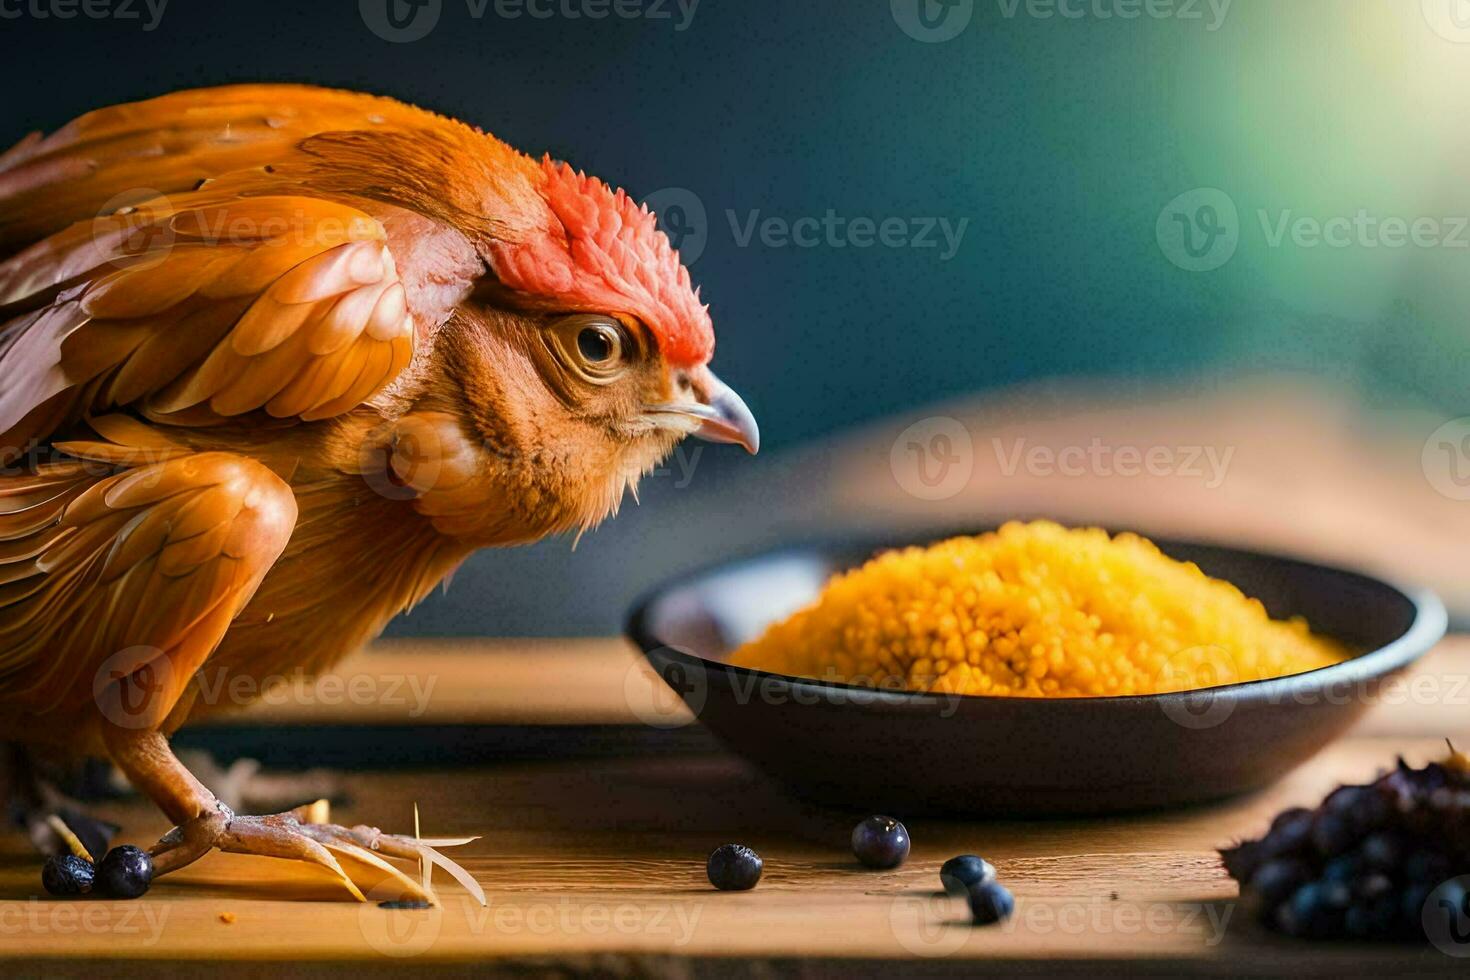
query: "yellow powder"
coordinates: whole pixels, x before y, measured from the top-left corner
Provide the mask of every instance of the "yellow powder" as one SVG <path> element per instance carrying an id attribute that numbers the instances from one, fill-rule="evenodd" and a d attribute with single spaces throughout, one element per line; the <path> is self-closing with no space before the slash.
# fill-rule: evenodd
<path id="1" fill-rule="evenodd" d="M 1292 674 L 1337 663 L 1348 654 L 1334 642 L 1311 634 L 1304 620 L 1273 621 L 1260 604 L 1229 583 L 1208 577 L 1193 564 L 1173 561 L 1142 537 L 1093 529 L 1068 529 L 1052 522 L 1010 523 L 995 532 L 885 553 L 829 582 L 817 600 L 736 652 L 731 663 L 781 673 L 876 687 L 983 695 L 1078 697 L 1161 693 Z"/>

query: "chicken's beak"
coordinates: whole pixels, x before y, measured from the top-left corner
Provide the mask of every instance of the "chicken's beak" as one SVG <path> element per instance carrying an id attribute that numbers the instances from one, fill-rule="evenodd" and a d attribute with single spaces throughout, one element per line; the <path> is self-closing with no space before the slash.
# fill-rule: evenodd
<path id="1" fill-rule="evenodd" d="M 758 452 L 760 439 L 758 425 L 753 415 L 742 399 L 706 367 L 699 367 L 689 375 L 692 400 L 651 406 L 651 414 L 681 416 L 698 422 L 693 434 L 709 442 L 740 444 L 752 455 Z"/>

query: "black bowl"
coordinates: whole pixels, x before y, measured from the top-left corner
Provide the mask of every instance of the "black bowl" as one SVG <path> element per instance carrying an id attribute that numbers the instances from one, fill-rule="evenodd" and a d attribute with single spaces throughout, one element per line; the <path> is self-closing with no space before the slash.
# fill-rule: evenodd
<path id="1" fill-rule="evenodd" d="M 1292 676 L 1161 695 L 1066 699 L 939 695 L 868 689 L 729 666 L 724 656 L 815 596 L 832 573 L 860 563 L 892 542 L 866 541 L 792 548 L 686 575 L 654 591 L 634 607 L 626 629 L 656 671 L 723 742 L 806 800 L 872 812 L 1028 816 L 1102 813 L 1201 802 L 1260 788 L 1301 763 L 1342 732 L 1374 702 L 1381 682 L 1417 659 L 1443 635 L 1447 616 L 1437 597 L 1424 590 L 1401 588 L 1354 572 L 1216 545 L 1156 541 L 1169 556 L 1197 563 L 1206 573 L 1232 582 L 1261 601 L 1276 619 L 1301 614 L 1316 632 L 1337 638 L 1357 654 L 1342 663 Z"/>

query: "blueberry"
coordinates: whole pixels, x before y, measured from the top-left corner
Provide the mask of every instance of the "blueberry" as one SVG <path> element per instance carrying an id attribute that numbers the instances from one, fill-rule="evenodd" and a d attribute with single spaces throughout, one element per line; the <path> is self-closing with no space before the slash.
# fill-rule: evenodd
<path id="1" fill-rule="evenodd" d="M 1311 869 L 1305 862 L 1291 858 L 1284 858 L 1265 862 L 1250 879 L 1249 888 L 1269 905 L 1273 906 L 1290 895 L 1311 877 Z"/>
<path id="2" fill-rule="evenodd" d="M 1359 879 L 1353 884 L 1354 893 L 1359 898 L 1370 902 L 1375 901 L 1394 892 L 1394 885 L 1391 879 L 1385 874 L 1375 872 L 1370 873 Z"/>
<path id="3" fill-rule="evenodd" d="M 144 894 L 150 886 L 153 873 L 153 863 L 150 856 L 139 848 L 132 845 L 122 845 L 109 851 L 97 867 L 96 886 L 103 893 L 114 898 L 135 898 Z"/>
<path id="4" fill-rule="evenodd" d="M 1352 822 L 1348 817 L 1339 812 L 1324 809 L 1319 812 L 1311 827 L 1311 840 L 1318 853 L 1324 857 L 1332 857 L 1350 849 L 1356 843 L 1357 834 Z"/>
<path id="5" fill-rule="evenodd" d="M 1442 852 L 1426 849 L 1420 849 L 1409 855 L 1404 864 L 1403 875 L 1410 882 L 1426 884 L 1432 887 L 1449 877 L 1453 866 L 1451 861 Z"/>
<path id="6" fill-rule="evenodd" d="M 1415 881 L 1408 885 L 1400 895 L 1399 920 L 1398 924 L 1401 931 L 1408 936 L 1419 938 L 1424 937 L 1423 920 L 1424 909 L 1435 889 L 1435 885 Z"/>
<path id="7" fill-rule="evenodd" d="M 1398 903 L 1396 896 L 1387 895 L 1362 904 L 1355 904 L 1347 911 L 1344 924 L 1346 933 L 1353 938 L 1366 939 L 1380 939 L 1392 937 L 1397 929 Z"/>
<path id="8" fill-rule="evenodd" d="M 1404 860 L 1404 845 L 1402 839 L 1393 833 L 1385 831 L 1378 831 L 1367 836 L 1359 847 L 1364 863 L 1372 869 L 1389 872 L 1397 871 Z"/>
<path id="9" fill-rule="evenodd" d="M 894 868 L 902 864 L 908 855 L 910 847 L 908 832 L 902 823 L 890 817 L 874 815 L 859 823 L 853 830 L 851 841 L 853 853 L 861 863 L 871 868 L 880 869 Z"/>
<path id="10" fill-rule="evenodd" d="M 1357 880 L 1362 873 L 1363 867 L 1363 859 L 1357 854 L 1350 853 L 1337 856 L 1326 863 L 1322 871 L 1321 880 L 1325 882 L 1338 882 L 1350 884 Z"/>
<path id="11" fill-rule="evenodd" d="M 983 882 L 969 891 L 968 900 L 974 922 L 981 925 L 993 924 L 1009 917 L 1014 911 L 1014 899 L 1009 890 L 993 880 Z"/>
<path id="12" fill-rule="evenodd" d="M 1359 833 L 1366 833 L 1383 828 L 1393 821 L 1395 814 L 1389 798 L 1381 789 L 1373 787 L 1362 798 L 1357 807 L 1350 815 Z"/>
<path id="13" fill-rule="evenodd" d="M 1323 936 L 1329 931 L 1332 908 L 1327 904 L 1326 888 L 1318 882 L 1309 882 L 1296 890 L 1291 897 L 1282 907 L 1286 911 L 1280 921 L 1288 934 L 1300 936 Z"/>
<path id="14" fill-rule="evenodd" d="M 67 896 L 88 893 L 92 888 L 95 871 L 94 867 L 88 860 L 72 855 L 61 855 L 48 858 L 42 870 L 42 885 L 48 893 L 58 896 Z"/>
<path id="15" fill-rule="evenodd" d="M 1282 812 L 1275 818 L 1268 832 L 1261 842 L 1263 855 L 1266 859 L 1285 856 L 1304 850 L 1309 844 L 1313 823 L 1313 813 L 1303 808 L 1293 808 Z"/>
<path id="16" fill-rule="evenodd" d="M 1360 808 L 1374 792 L 1370 786 L 1356 785 L 1341 785 L 1328 794 L 1322 804 L 1322 808 L 1335 813 L 1348 814 Z"/>
<path id="17" fill-rule="evenodd" d="M 995 868 L 991 863 L 975 855 L 968 854 L 951 858 L 944 863 L 940 870 L 941 882 L 946 891 L 952 894 L 963 894 L 985 882 L 994 880 L 996 876 Z"/>
<path id="18" fill-rule="evenodd" d="M 724 844 L 711 853 L 707 862 L 707 876 L 712 885 L 720 890 L 735 891 L 749 890 L 755 887 L 762 875 L 763 861 L 757 853 L 745 845 Z"/>
<path id="19" fill-rule="evenodd" d="M 1338 912 L 1345 911 L 1352 903 L 1352 888 L 1348 883 L 1339 881 L 1325 881 L 1321 883 L 1322 893 L 1322 903 L 1325 908 Z"/>
<path id="20" fill-rule="evenodd" d="M 1279 931 L 1289 936 L 1300 937 L 1307 934 L 1307 926 L 1300 919 L 1296 913 L 1293 903 L 1289 901 L 1283 903 L 1271 910 L 1267 920 Z"/>

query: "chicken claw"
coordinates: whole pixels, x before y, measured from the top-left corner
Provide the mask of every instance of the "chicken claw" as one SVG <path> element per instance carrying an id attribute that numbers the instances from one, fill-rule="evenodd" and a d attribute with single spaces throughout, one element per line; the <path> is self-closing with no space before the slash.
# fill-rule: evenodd
<path id="1" fill-rule="evenodd" d="M 363 888 L 368 888 L 376 898 L 404 899 L 438 904 L 434 892 L 382 858 L 375 849 L 393 857 L 419 859 L 432 849 L 409 838 L 385 834 L 373 827 L 360 826 L 349 829 L 339 825 L 304 821 L 310 807 L 265 816 L 236 815 L 221 803 L 214 811 L 173 829 L 152 848 L 156 876 L 181 868 L 215 847 L 223 852 L 289 859 L 314 864 L 331 872 L 357 901 L 367 901 Z"/>

